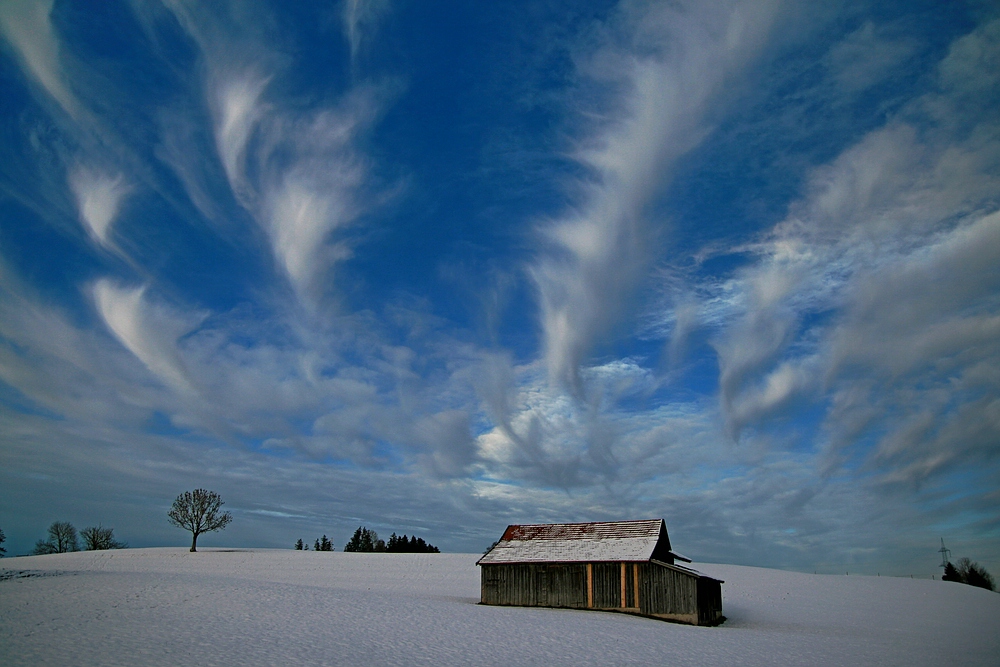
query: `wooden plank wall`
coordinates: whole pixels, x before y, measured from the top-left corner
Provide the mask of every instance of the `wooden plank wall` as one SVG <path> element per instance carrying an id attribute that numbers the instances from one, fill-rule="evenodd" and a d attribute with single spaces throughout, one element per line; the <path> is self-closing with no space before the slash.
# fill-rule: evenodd
<path id="1" fill-rule="evenodd" d="M 643 563 L 639 565 L 640 587 L 640 611 L 644 614 L 697 614 L 697 577 L 652 563 Z"/>
<path id="2" fill-rule="evenodd" d="M 722 614 L 722 595 L 720 582 L 706 577 L 700 577 L 697 582 L 698 618 L 699 625 L 714 625 L 720 622 Z"/>
<path id="3" fill-rule="evenodd" d="M 616 562 L 610 563 L 593 563 L 593 608 L 620 608 L 620 579 L 620 564 Z"/>
<path id="4" fill-rule="evenodd" d="M 503 565 L 482 565 L 482 604 L 529 606 L 543 606 L 585 608 L 587 604 L 587 577 L 585 564 L 507 564 Z"/>
<path id="5" fill-rule="evenodd" d="M 537 564 L 482 565 L 482 603 L 496 605 L 538 606 L 626 610 L 643 614 L 700 624 L 714 624 L 721 615 L 721 588 L 717 581 L 682 572 L 654 563 Z M 622 601 L 623 580 L 626 597 Z"/>
<path id="6" fill-rule="evenodd" d="M 579 608 L 585 607 L 587 602 L 586 589 L 586 567 L 582 564 L 560 564 L 558 565 L 549 565 L 547 569 L 548 583 L 548 606 Z"/>

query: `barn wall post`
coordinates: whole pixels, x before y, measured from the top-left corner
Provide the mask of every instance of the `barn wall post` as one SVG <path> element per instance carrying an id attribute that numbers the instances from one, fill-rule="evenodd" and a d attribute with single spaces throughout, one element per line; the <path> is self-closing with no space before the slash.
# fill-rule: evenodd
<path id="1" fill-rule="evenodd" d="M 593 577 L 592 564 L 588 562 L 586 566 L 587 578 L 587 608 L 593 608 Z"/>
<path id="2" fill-rule="evenodd" d="M 627 599 L 626 576 L 626 565 L 623 561 L 620 565 L 620 585 L 621 589 L 620 596 L 620 608 L 627 608 Z"/>
<path id="3" fill-rule="evenodd" d="M 639 567 L 638 563 L 633 563 L 633 575 L 634 605 L 636 609 L 640 609 L 640 596 L 639 591 L 640 587 L 639 572 Z"/>

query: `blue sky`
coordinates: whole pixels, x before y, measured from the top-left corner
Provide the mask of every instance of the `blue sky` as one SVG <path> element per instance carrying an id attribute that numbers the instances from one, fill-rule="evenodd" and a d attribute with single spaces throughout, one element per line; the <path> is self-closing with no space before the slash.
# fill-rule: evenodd
<path id="1" fill-rule="evenodd" d="M 696 559 L 808 570 L 930 574 L 941 536 L 955 552 L 1000 570 L 1000 49 L 1000 15 L 989 2 L 509 2 L 198 3 L 5 1 L 0 9 L 0 197 L 0 522 L 11 553 L 25 553 L 53 520 L 111 527 L 134 547 L 185 543 L 164 514 L 178 492 L 201 486 L 220 491 L 237 520 L 206 544 L 281 547 L 326 533 L 339 548 L 357 525 L 421 536 L 448 551 L 481 551 L 510 523 L 664 517 L 678 549 Z"/>

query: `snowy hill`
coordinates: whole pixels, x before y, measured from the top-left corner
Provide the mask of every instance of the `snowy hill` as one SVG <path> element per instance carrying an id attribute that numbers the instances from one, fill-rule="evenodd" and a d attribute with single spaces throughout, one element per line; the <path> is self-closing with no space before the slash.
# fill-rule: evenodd
<path id="1" fill-rule="evenodd" d="M 60 664 L 97 665 L 469 665 L 829 665 L 852 664 L 909 665 L 996 665 L 1000 659 L 1000 594 L 951 583 L 883 577 L 812 575 L 729 565 L 695 564 L 704 573 L 723 579 L 724 611 L 729 620 L 720 628 L 691 627 L 613 613 L 479 606 L 479 573 L 470 554 L 368 554 L 206 549 L 193 555 L 181 547 L 80 553 L 4 559 L 0 565 L 0 663 L 8 666 Z"/>

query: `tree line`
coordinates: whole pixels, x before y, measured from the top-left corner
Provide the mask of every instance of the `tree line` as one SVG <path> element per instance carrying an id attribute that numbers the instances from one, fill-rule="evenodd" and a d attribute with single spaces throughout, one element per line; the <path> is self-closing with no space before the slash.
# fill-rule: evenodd
<path id="1" fill-rule="evenodd" d="M 321 538 L 317 538 L 314 542 L 313 547 L 313 551 L 333 551 L 334 548 L 331 540 L 324 534 Z M 308 550 L 311 548 L 300 537 L 294 545 L 294 550 Z"/>
<path id="2" fill-rule="evenodd" d="M 192 532 L 192 543 L 190 551 L 195 552 L 198 537 L 203 533 L 224 529 L 232 520 L 232 514 L 220 510 L 224 502 L 217 493 L 203 489 L 196 490 L 178 495 L 167 514 L 169 523 Z M 78 532 L 71 522 L 55 521 L 49 526 L 46 538 L 37 541 L 30 555 L 40 555 L 81 551 L 81 538 L 83 550 L 103 550 L 128 548 L 128 544 L 115 538 L 113 528 L 100 525 L 87 527 Z M 0 528 L 0 545 L 7 539 Z M 6 554 L 6 549 L 0 546 L 0 558 Z"/>
<path id="3" fill-rule="evenodd" d="M 177 496 L 167 514 L 168 522 L 175 526 L 189 531 L 192 535 L 191 552 L 195 552 L 198 538 L 201 534 L 224 529 L 233 519 L 231 513 L 220 508 L 224 503 L 218 493 L 204 489 L 196 489 Z M 113 528 L 106 528 L 101 525 L 88 527 L 79 532 L 70 522 L 56 521 L 49 526 L 47 538 L 38 540 L 31 555 L 73 552 L 81 550 L 80 541 L 82 537 L 84 550 L 127 549 L 127 543 L 115 539 Z M 381 540 L 376 531 L 360 525 L 343 549 L 346 552 L 420 553 L 441 553 L 437 547 L 416 536 L 397 536 L 394 531 L 388 541 Z M 313 551 L 334 551 L 333 542 L 325 534 L 313 542 Z M 294 545 L 295 550 L 309 550 L 309 545 L 299 538 Z M 5 542 L 5 534 L 0 529 L 0 545 Z M 0 557 L 6 555 L 6 549 L 0 546 Z"/>
<path id="4" fill-rule="evenodd" d="M 948 561 L 945 566 L 944 574 L 941 580 L 956 582 L 995 591 L 996 587 L 995 582 L 991 574 L 982 566 L 968 558 L 962 558 L 957 561 L 957 566 Z"/>
<path id="5" fill-rule="evenodd" d="M 113 528 L 101 525 L 87 527 L 78 532 L 72 523 L 64 521 L 55 521 L 48 527 L 47 538 L 38 539 L 30 555 L 40 555 L 81 551 L 81 538 L 82 540 L 82 550 L 90 551 L 97 550 L 123 549 L 128 547 L 127 543 L 115 539 Z M 2 531 L 0 531 L 0 542 L 4 541 Z M 5 554 L 5 550 L 0 547 L 0 555 Z"/>
<path id="6" fill-rule="evenodd" d="M 379 538 L 377 532 L 360 525 L 353 535 L 343 548 L 343 552 L 382 553 L 441 553 L 437 547 L 416 536 L 410 537 L 406 535 L 398 536 L 393 532 L 388 541 Z M 330 539 L 325 534 L 313 542 L 313 551 L 333 551 L 334 547 Z M 294 544 L 294 550 L 310 550 L 309 545 L 300 538 Z"/>

